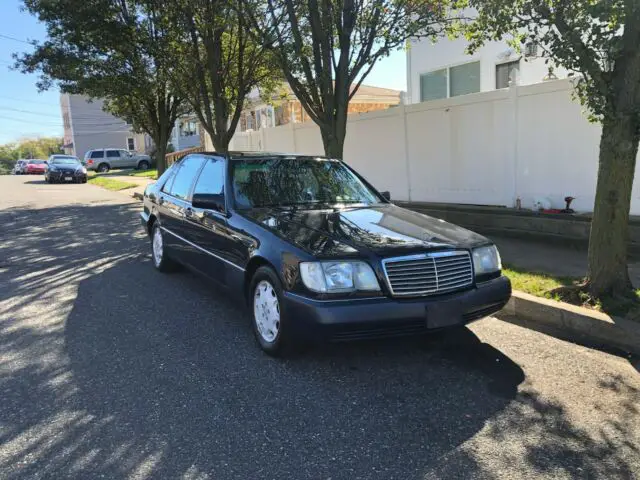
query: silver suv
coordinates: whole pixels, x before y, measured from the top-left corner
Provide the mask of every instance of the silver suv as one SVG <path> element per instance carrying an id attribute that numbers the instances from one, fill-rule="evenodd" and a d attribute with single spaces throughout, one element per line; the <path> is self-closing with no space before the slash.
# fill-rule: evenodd
<path id="1" fill-rule="evenodd" d="M 151 164 L 151 158 L 147 155 L 143 155 L 121 149 L 94 149 L 86 152 L 84 162 L 88 170 L 95 170 L 99 172 L 106 172 L 113 168 L 135 168 L 143 170 L 148 169 Z"/>

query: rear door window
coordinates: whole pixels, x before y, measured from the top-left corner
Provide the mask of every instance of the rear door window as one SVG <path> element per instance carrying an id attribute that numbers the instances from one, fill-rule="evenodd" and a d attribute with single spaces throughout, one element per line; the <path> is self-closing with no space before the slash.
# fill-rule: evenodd
<path id="1" fill-rule="evenodd" d="M 120 158 L 120 152 L 117 150 L 107 150 L 106 153 L 107 158 Z"/>
<path id="2" fill-rule="evenodd" d="M 169 187 L 167 193 L 180 199 L 186 200 L 188 198 L 191 187 L 195 178 L 199 171 L 203 161 L 203 156 L 187 156 L 181 163 L 182 163 L 173 181 Z"/>
<path id="3" fill-rule="evenodd" d="M 100 150 L 101 151 L 92 151 L 90 155 L 90 158 L 95 159 L 99 159 L 104 158 L 104 152 Z"/>

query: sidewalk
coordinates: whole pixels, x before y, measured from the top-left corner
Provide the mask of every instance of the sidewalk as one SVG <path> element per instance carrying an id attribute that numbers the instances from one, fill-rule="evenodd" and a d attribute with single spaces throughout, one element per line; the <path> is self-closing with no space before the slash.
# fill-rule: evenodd
<path id="1" fill-rule="evenodd" d="M 128 183 L 133 183 L 138 186 L 124 190 L 121 190 L 120 192 L 133 197 L 141 199 L 145 189 L 148 184 L 155 182 L 155 180 L 145 177 L 140 177 L 125 175 L 109 175 L 108 178 Z"/>
<path id="2" fill-rule="evenodd" d="M 537 242 L 496 236 L 489 236 L 499 248 L 503 263 L 525 269 L 558 276 L 579 277 L 585 276 L 587 271 L 587 250 L 563 245 L 555 245 L 548 243 Z M 629 264 L 629 273 L 634 286 L 640 287 L 640 261 L 636 260 Z"/>

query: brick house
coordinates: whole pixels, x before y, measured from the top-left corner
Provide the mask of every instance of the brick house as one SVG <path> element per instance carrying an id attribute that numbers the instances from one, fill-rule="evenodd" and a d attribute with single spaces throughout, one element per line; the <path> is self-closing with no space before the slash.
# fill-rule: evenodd
<path id="1" fill-rule="evenodd" d="M 272 97 L 270 102 L 265 102 L 256 91 L 250 95 L 248 107 L 242 112 L 238 127 L 238 131 L 256 130 L 262 127 L 266 128 L 283 125 L 293 122 L 300 123 L 311 120 L 291 90 L 289 86 L 285 84 L 280 92 L 275 93 Z M 361 85 L 356 94 L 350 103 L 348 113 L 363 113 L 385 109 L 400 104 L 402 91 L 365 85 Z"/>

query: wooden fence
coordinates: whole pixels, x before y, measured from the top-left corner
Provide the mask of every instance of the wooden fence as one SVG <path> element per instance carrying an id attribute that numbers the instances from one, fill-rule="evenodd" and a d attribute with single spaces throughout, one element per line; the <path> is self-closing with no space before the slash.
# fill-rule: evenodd
<path id="1" fill-rule="evenodd" d="M 165 155 L 166 161 L 167 167 L 168 167 L 185 156 L 192 153 L 197 153 L 206 151 L 204 147 L 195 147 L 191 148 L 185 149 L 170 153 Z"/>

